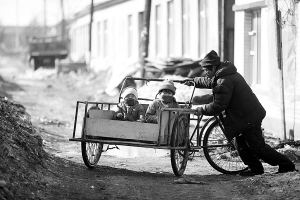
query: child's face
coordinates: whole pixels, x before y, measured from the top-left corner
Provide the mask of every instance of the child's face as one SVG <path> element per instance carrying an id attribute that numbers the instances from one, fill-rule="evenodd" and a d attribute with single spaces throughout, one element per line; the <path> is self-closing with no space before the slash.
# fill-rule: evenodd
<path id="1" fill-rule="evenodd" d="M 125 105 L 130 106 L 134 106 L 135 102 L 137 99 L 137 97 L 135 95 L 131 94 L 127 95 L 124 99 L 124 101 Z"/>
<path id="2" fill-rule="evenodd" d="M 160 99 L 162 99 L 164 103 L 169 103 L 173 101 L 173 92 L 170 90 L 163 89 L 165 90 L 161 90 L 160 93 Z"/>

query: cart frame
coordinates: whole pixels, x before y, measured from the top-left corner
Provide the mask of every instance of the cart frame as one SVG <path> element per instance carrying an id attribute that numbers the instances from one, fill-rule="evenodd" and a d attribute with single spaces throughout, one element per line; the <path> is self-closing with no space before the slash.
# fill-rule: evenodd
<path id="1" fill-rule="evenodd" d="M 236 152 L 234 145 L 232 141 L 227 141 L 226 144 L 221 143 L 208 145 L 210 135 L 212 131 L 215 127 L 219 127 L 220 131 L 224 133 L 224 128 L 220 116 L 213 116 L 206 121 L 202 127 L 200 127 L 200 123 L 203 119 L 203 115 L 196 115 L 196 110 L 191 109 L 191 104 L 195 89 L 195 84 L 194 86 L 192 95 L 188 103 L 184 102 L 177 102 L 185 108 L 164 108 L 160 114 L 160 120 L 162 117 L 163 113 L 167 113 L 168 118 L 167 121 L 159 120 L 158 125 L 159 131 L 157 140 L 153 141 L 147 141 L 122 138 L 111 138 L 88 135 L 86 130 L 87 120 L 89 116 L 89 107 L 91 105 L 100 110 L 111 110 L 111 107 L 118 104 L 118 103 L 102 102 L 77 101 L 74 121 L 73 136 L 68 140 L 73 141 L 81 142 L 82 146 L 82 153 L 85 164 L 92 169 L 96 165 L 103 151 L 103 144 L 114 145 L 122 145 L 127 146 L 160 149 L 171 149 L 171 161 L 174 174 L 177 176 L 183 175 L 189 155 L 201 149 L 204 149 L 204 154 L 210 164 L 217 170 L 223 173 L 230 174 L 234 174 L 246 169 L 246 166 L 242 165 L 234 169 L 226 169 L 214 161 L 211 154 L 211 149 L 216 149 L 227 148 Z M 88 144 L 99 144 L 99 156 L 94 163 L 89 162 L 87 152 L 86 154 Z M 84 116 L 81 137 L 76 137 L 76 132 L 79 108 L 80 104 L 84 104 Z M 165 79 L 149 79 L 130 77 L 126 77 L 123 82 L 119 97 L 119 102 L 120 102 L 122 98 L 121 96 L 125 83 L 129 79 L 133 80 L 152 81 L 162 81 Z M 192 120 L 196 121 L 196 125 L 191 135 L 189 129 Z M 167 123 L 168 130 L 167 133 L 162 133 L 162 129 L 163 123 Z M 166 142 L 161 141 L 162 134 L 166 134 L 167 137 Z M 183 161 L 179 161 L 179 167 L 175 157 L 183 157 Z M 180 122 L 182 124 L 184 130 L 178 131 Z M 183 83 L 183 80 L 173 80 L 172 82 Z M 152 99 L 138 98 L 139 100 L 152 101 Z M 194 144 L 192 140 L 196 135 L 196 144 Z M 179 134 L 183 134 L 183 138 L 177 139 L 180 137 Z M 227 140 L 226 136 L 223 134 L 224 141 Z M 171 112 L 175 114 L 173 118 L 171 116 Z M 184 144 L 177 144 L 179 140 Z M 132 122 L 135 123 L 143 123 L 141 122 Z M 185 123 L 181 121 L 180 120 L 186 121 Z"/>

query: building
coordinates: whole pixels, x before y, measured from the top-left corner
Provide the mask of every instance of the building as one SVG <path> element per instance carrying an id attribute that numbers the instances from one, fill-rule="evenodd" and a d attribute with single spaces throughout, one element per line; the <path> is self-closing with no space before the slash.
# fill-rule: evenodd
<path id="1" fill-rule="evenodd" d="M 199 59 L 212 49 L 223 53 L 224 57 L 233 59 L 234 17 L 232 10 L 233 0 L 228 0 L 225 6 L 224 1 L 212 0 L 153 0 L 151 9 L 150 30 L 149 58 L 156 59 L 170 57 L 185 57 L 195 59 Z M 143 26 L 143 14 L 145 7 L 145 1 L 137 0 L 112 0 L 98 3 L 94 5 L 93 27 L 92 40 L 91 65 L 94 70 L 102 70 L 112 66 L 119 70 L 139 61 L 139 49 L 140 37 Z M 70 26 L 71 52 L 71 58 L 75 61 L 85 59 L 88 51 L 88 45 L 89 21 L 90 23 L 89 6 L 76 15 Z M 224 41 L 224 36 L 231 39 Z"/>
<path id="2" fill-rule="evenodd" d="M 244 75 L 249 84 L 257 95 L 267 111 L 267 116 L 263 122 L 263 126 L 267 132 L 271 132 L 279 138 L 284 139 L 283 106 L 281 83 L 281 71 L 278 67 L 277 56 L 276 28 L 275 7 L 274 0 L 236 0 L 232 10 L 235 12 L 235 35 L 234 62 L 237 67 L 239 72 Z M 286 123 L 286 138 L 290 139 L 294 138 L 300 140 L 300 95 L 299 91 L 300 81 L 300 71 L 297 69 L 299 65 L 297 58 L 300 54 L 298 35 L 299 23 L 299 17 L 295 14 L 299 12 L 299 5 L 298 1 L 290 0 L 279 0 L 278 4 L 282 14 L 282 36 L 284 95 L 284 103 Z"/>

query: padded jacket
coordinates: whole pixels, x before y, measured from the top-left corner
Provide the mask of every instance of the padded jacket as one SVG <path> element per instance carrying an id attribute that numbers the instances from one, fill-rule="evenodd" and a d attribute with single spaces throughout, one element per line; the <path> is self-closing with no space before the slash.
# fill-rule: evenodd
<path id="1" fill-rule="evenodd" d="M 194 78 L 195 83 L 197 88 L 211 88 L 213 93 L 213 101 L 210 103 L 205 105 L 203 110 L 203 114 L 211 116 L 221 114 L 222 111 L 225 111 L 226 116 L 223 121 L 225 128 L 226 135 L 231 139 L 241 133 L 250 126 L 255 125 L 260 125 L 262 121 L 266 114 L 265 110 L 261 104 L 258 99 L 244 79 L 237 71 L 236 67 L 230 62 L 226 61 L 226 62 L 221 63 L 215 74 L 211 79 L 207 77 L 198 77 Z"/>
<path id="2" fill-rule="evenodd" d="M 169 103 L 165 103 L 160 99 L 156 99 L 151 102 L 148 107 L 145 116 L 146 122 L 151 123 L 158 123 L 161 110 L 164 108 L 177 108 L 179 107 L 178 103 L 177 103 L 175 98 L 173 98 L 173 101 Z"/>
<path id="3" fill-rule="evenodd" d="M 119 103 L 117 106 L 117 110 L 115 114 L 117 116 L 118 113 L 122 113 L 123 117 L 120 119 L 123 120 L 134 121 L 139 120 L 141 115 L 144 117 L 145 113 L 144 107 L 137 101 L 136 100 L 134 106 L 129 106 L 131 107 L 126 106 L 124 102 Z"/>

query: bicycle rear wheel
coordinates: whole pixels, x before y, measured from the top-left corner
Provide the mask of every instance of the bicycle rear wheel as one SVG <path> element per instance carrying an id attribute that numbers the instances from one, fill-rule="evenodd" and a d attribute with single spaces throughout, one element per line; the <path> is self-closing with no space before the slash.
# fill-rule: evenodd
<path id="1" fill-rule="evenodd" d="M 171 147 L 186 147 L 183 149 L 171 149 L 170 151 L 171 163 L 173 171 L 176 176 L 181 176 L 183 175 L 186 168 L 187 163 L 189 154 L 188 145 L 189 141 L 188 130 L 189 124 L 188 119 L 186 115 L 179 115 L 176 120 L 173 126 L 171 138 Z"/>
<path id="2" fill-rule="evenodd" d="M 207 160 L 212 167 L 218 171 L 225 174 L 236 174 L 248 168 L 243 162 L 240 157 L 233 143 L 228 141 L 225 136 L 220 126 L 219 125 L 218 121 L 213 121 L 208 127 L 205 133 L 203 141 L 203 148 L 204 154 Z"/>

